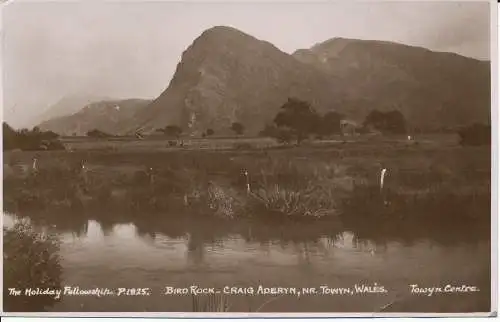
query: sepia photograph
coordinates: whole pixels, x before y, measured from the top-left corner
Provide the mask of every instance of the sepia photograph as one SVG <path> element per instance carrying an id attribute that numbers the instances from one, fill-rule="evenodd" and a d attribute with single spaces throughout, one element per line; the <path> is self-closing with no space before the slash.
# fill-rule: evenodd
<path id="1" fill-rule="evenodd" d="M 3 218 L 3 315 L 18 315 L 122 314 L 203 316 L 210 313 L 252 316 L 377 316 L 474 314 L 480 316 L 496 316 L 497 266 L 497 151 L 497 111 L 496 52 L 497 2 L 481 1 L 37 1 L 1 1 L 1 87 L 3 114 Z"/>

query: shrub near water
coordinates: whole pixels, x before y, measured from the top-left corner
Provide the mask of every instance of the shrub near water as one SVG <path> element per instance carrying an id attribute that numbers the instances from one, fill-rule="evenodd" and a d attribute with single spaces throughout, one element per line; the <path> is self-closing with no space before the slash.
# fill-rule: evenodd
<path id="1" fill-rule="evenodd" d="M 4 284 L 3 288 L 4 300 L 4 311 L 43 311 L 49 306 L 55 304 L 56 300 L 52 297 L 39 295 L 29 297 L 24 295 L 24 289 L 29 288 L 35 289 L 39 288 L 43 289 L 48 288 L 60 288 L 62 269 L 58 253 L 59 249 L 59 242 L 54 236 L 36 232 L 27 221 L 16 222 L 13 228 L 4 228 L 4 251 L 3 255 L 4 271 Z M 9 296 L 8 288 L 16 288 L 23 291 L 21 296 Z"/>
<path id="2" fill-rule="evenodd" d="M 254 216 L 263 217 L 267 219 L 281 219 L 285 218 L 295 220 L 316 219 L 328 216 L 335 216 L 340 210 L 338 206 L 343 197 L 352 189 L 353 184 L 358 179 L 347 175 L 342 167 L 319 162 L 314 164 L 303 162 L 284 161 L 278 162 L 273 160 L 268 163 L 259 165 L 263 169 L 257 176 L 252 185 L 252 193 L 248 196 L 247 207 Z"/>

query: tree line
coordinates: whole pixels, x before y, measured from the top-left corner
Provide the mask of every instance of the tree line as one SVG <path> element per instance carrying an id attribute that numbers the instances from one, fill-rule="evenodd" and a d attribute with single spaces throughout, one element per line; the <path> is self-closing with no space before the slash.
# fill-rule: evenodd
<path id="1" fill-rule="evenodd" d="M 52 131 L 42 131 L 37 127 L 35 127 L 31 130 L 27 129 L 14 130 L 10 125 L 3 121 L 3 150 L 6 151 L 15 149 L 28 150 L 61 150 L 65 149 L 63 144 L 58 140 L 59 136 L 58 134 Z"/>
<path id="2" fill-rule="evenodd" d="M 308 102 L 294 98 L 288 98 L 275 116 L 271 123 L 265 125 L 264 129 L 258 134 L 262 136 L 276 138 L 279 142 L 288 144 L 294 140 L 298 145 L 304 140 L 312 136 L 320 139 L 327 136 L 343 134 L 343 126 L 354 127 L 353 132 L 360 134 L 378 132 L 382 134 L 403 134 L 407 132 L 407 123 L 403 114 L 397 110 L 384 112 L 377 110 L 372 110 L 365 118 L 362 124 L 354 125 L 346 123 L 344 115 L 335 111 L 331 111 L 321 115 Z M 59 135 L 52 131 L 42 131 L 36 126 L 32 130 L 24 129 L 16 131 L 5 122 L 3 124 L 4 150 L 19 149 L 26 150 L 49 149 L 64 149 L 64 145 L 58 141 Z M 473 124 L 473 125 L 452 130 L 459 135 L 461 145 L 480 145 L 491 144 L 491 126 L 481 124 Z M 168 125 L 155 131 L 163 134 L 168 137 L 179 139 L 183 133 L 183 129 L 176 125 Z M 98 129 L 93 129 L 85 134 L 89 137 L 96 138 L 105 138 L 115 136 Z M 238 122 L 233 122 L 229 129 L 239 136 L 245 134 L 245 126 Z M 202 137 L 209 137 L 215 134 L 214 129 L 208 128 L 202 133 Z M 142 138 L 142 136 L 136 133 L 136 137 Z"/>
<path id="3" fill-rule="evenodd" d="M 162 133 L 168 137 L 177 138 L 181 136 L 183 132 L 182 128 L 176 125 L 169 125 L 163 128 L 156 129 L 156 132 L 158 132 Z M 244 125 L 238 122 L 233 122 L 231 125 L 230 130 L 234 132 L 236 135 L 240 135 L 244 134 L 245 129 Z M 213 136 L 215 133 L 214 129 L 208 128 L 202 133 L 202 137 L 208 137 Z"/>
<path id="4" fill-rule="evenodd" d="M 353 126 L 342 122 L 345 118 L 343 114 L 333 111 L 328 112 L 322 115 L 315 110 L 308 102 L 290 97 L 281 107 L 271 124 L 267 124 L 264 129 L 260 132 L 260 136 L 266 136 L 273 137 L 284 143 L 289 143 L 294 139 L 298 145 L 305 139 L 311 136 L 318 138 L 342 133 L 344 126 Z M 368 114 L 362 125 L 355 126 L 354 131 L 361 134 L 376 131 L 386 134 L 402 134 L 406 132 L 406 122 L 404 117 L 401 112 L 397 111 L 382 112 L 375 110 Z"/>

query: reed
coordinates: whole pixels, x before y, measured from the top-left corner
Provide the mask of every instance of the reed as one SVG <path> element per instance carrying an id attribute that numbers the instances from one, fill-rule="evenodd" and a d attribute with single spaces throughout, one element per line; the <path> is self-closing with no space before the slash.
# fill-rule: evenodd
<path id="1" fill-rule="evenodd" d="M 210 294 L 208 295 L 202 295 L 204 296 L 196 295 L 192 295 L 192 312 L 229 312 L 229 305 L 227 297 L 222 294 Z"/>

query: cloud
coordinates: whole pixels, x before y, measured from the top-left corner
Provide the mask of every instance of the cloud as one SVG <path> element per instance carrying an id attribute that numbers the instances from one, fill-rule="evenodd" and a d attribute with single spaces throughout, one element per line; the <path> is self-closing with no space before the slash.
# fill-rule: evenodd
<path id="1" fill-rule="evenodd" d="M 422 42 L 426 44 L 430 47 L 439 48 L 442 50 L 460 51 L 460 49 L 468 55 L 483 59 L 489 59 L 490 37 L 490 13 L 489 2 L 456 2 L 442 5 L 433 9 L 442 13 L 441 19 L 436 19 L 432 25 L 432 30 L 427 29 L 427 33 L 422 33 Z"/>

